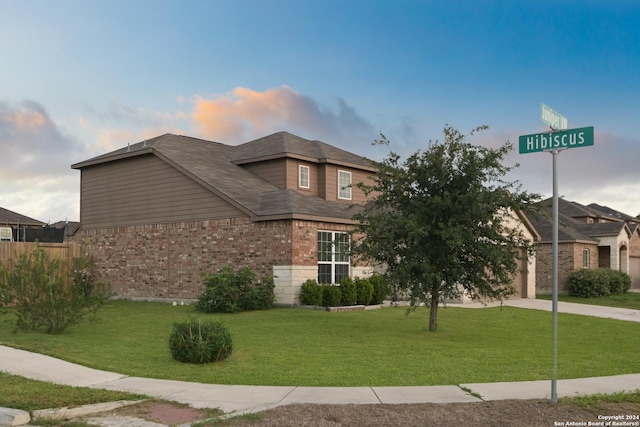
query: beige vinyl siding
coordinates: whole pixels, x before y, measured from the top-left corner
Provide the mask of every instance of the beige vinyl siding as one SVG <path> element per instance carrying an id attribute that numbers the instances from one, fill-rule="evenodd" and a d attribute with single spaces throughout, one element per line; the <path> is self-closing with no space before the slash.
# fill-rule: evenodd
<path id="1" fill-rule="evenodd" d="M 286 159 L 287 169 L 286 173 L 287 177 L 287 184 L 286 188 L 296 190 L 306 195 L 311 195 L 318 196 L 318 165 L 313 163 L 306 162 L 295 159 Z M 299 187 L 299 165 L 308 166 L 309 168 L 309 188 L 303 188 Z"/>
<path id="2" fill-rule="evenodd" d="M 286 159 L 277 159 L 240 165 L 245 169 L 277 186 L 282 189 L 287 188 L 287 170 Z M 296 178 L 297 176 L 297 169 L 296 171 Z"/>
<path id="3" fill-rule="evenodd" d="M 241 211 L 152 154 L 121 161 L 88 167 L 82 170 L 81 207 L 81 222 L 83 228 L 94 228 L 161 223 L 185 220 L 210 219 L 246 216 Z"/>
<path id="4" fill-rule="evenodd" d="M 364 193 L 354 185 L 357 183 L 362 182 L 370 182 L 372 172 L 363 171 L 358 169 L 327 164 L 320 167 L 319 180 L 320 181 L 324 180 L 324 183 L 318 183 L 320 184 L 324 184 L 325 196 L 325 200 L 336 201 L 342 201 L 346 203 L 365 203 L 366 199 Z M 352 180 L 352 199 L 350 200 L 338 198 L 338 170 L 350 172 Z"/>

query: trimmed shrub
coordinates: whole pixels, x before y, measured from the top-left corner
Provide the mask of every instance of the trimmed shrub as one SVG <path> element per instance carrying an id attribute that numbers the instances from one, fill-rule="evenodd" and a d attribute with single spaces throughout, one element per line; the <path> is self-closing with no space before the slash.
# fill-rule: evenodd
<path id="1" fill-rule="evenodd" d="M 342 301 L 342 305 L 347 306 L 355 305 L 357 301 L 358 294 L 357 293 L 357 288 L 353 280 L 350 277 L 346 276 L 340 281 L 340 288 Z"/>
<path id="2" fill-rule="evenodd" d="M 567 289 L 570 295 L 587 298 L 606 296 L 612 294 L 620 294 L 628 291 L 631 285 L 631 277 L 626 273 L 619 271 L 606 268 L 601 268 L 597 269 L 585 269 L 573 271 L 567 278 Z"/>
<path id="3" fill-rule="evenodd" d="M 374 288 L 370 281 L 365 278 L 356 278 L 355 282 L 357 290 L 357 304 L 368 305 L 371 301 L 373 296 Z"/>
<path id="4" fill-rule="evenodd" d="M 373 294 L 371 299 L 370 304 L 382 304 L 388 296 L 390 292 L 390 287 L 382 275 L 374 274 L 368 278 L 369 282 L 373 285 Z"/>
<path id="5" fill-rule="evenodd" d="M 323 284 L 322 286 L 323 294 L 323 298 L 322 305 L 328 307 L 336 307 L 341 305 L 342 301 L 341 288 L 338 286 L 330 284 Z"/>
<path id="6" fill-rule="evenodd" d="M 609 279 L 609 289 L 611 294 L 622 294 L 627 292 L 631 287 L 631 276 L 624 272 L 616 270 L 608 270 Z"/>
<path id="7" fill-rule="evenodd" d="M 323 287 L 317 283 L 316 279 L 309 279 L 302 284 L 301 288 L 300 297 L 300 301 L 302 305 L 310 305 L 321 306 L 323 303 Z"/>
<path id="8" fill-rule="evenodd" d="M 174 322 L 173 326 L 169 339 L 169 345 L 172 356 L 174 360 L 184 363 L 201 364 L 225 360 L 232 352 L 232 339 L 230 334 L 226 328 L 221 322 L 209 321 L 202 321 L 192 317 L 185 321 L 181 322 Z"/>
<path id="9" fill-rule="evenodd" d="M 0 269 L 0 305 L 13 305 L 15 309 L 17 327 L 24 330 L 35 330 L 42 329 L 51 334 L 62 334 L 67 328 L 80 322 L 84 317 L 94 313 L 108 301 L 110 294 L 108 285 L 96 280 L 92 274 L 93 260 L 91 256 L 75 257 L 69 265 L 57 259 L 51 259 L 46 251 L 40 247 L 36 247 L 32 252 L 20 254 L 16 260 L 10 260 L 7 267 Z"/>
<path id="10" fill-rule="evenodd" d="M 574 271 L 567 277 L 567 290 L 570 295 L 586 298 L 596 297 L 609 295 L 609 286 L 607 277 L 598 269 L 583 269 Z"/>
<path id="11" fill-rule="evenodd" d="M 230 313 L 248 310 L 270 309 L 275 298 L 273 277 L 268 276 L 259 281 L 255 273 L 248 266 L 235 271 L 229 266 L 225 266 L 217 273 L 209 273 L 205 275 L 205 290 L 199 297 L 196 307 L 201 312 L 221 312 Z"/>

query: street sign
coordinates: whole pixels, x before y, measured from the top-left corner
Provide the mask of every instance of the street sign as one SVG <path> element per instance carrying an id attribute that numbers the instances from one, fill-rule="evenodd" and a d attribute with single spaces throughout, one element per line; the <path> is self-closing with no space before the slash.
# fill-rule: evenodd
<path id="1" fill-rule="evenodd" d="M 586 127 L 556 132 L 525 135 L 519 137 L 519 153 L 521 154 L 545 151 L 560 150 L 594 145 L 594 127 Z"/>
<path id="2" fill-rule="evenodd" d="M 550 126 L 554 130 L 566 130 L 568 127 L 568 119 L 553 110 L 549 107 L 543 103 L 541 103 L 541 118 L 542 122 Z"/>

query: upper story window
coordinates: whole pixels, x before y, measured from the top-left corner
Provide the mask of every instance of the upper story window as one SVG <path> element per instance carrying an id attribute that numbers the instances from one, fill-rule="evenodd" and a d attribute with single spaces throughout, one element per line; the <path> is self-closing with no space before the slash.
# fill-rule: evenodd
<path id="1" fill-rule="evenodd" d="M 304 188 L 306 189 L 310 188 L 310 171 L 309 166 L 300 165 L 299 168 L 299 182 L 298 184 L 300 188 Z"/>
<path id="2" fill-rule="evenodd" d="M 352 180 L 352 176 L 351 172 L 339 170 L 338 173 L 338 199 L 345 199 L 352 200 L 352 186 L 351 188 Z"/>

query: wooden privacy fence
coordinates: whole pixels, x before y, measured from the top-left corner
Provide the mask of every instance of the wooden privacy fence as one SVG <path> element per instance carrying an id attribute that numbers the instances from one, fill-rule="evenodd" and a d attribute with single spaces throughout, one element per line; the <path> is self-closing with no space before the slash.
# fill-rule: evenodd
<path id="1" fill-rule="evenodd" d="M 7 262 L 11 259 L 16 261 L 20 254 L 31 251 L 37 247 L 44 249 L 48 254 L 51 259 L 60 259 L 64 262 L 69 262 L 75 257 L 81 256 L 81 245 L 77 243 L 48 243 L 26 242 L 0 242 L 0 265 L 7 265 Z"/>

